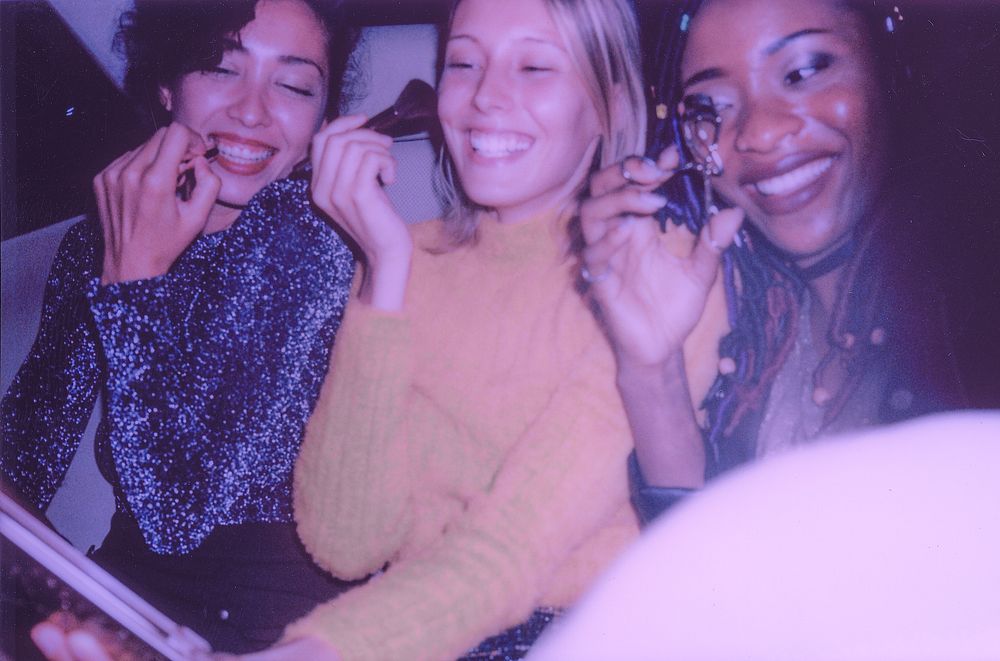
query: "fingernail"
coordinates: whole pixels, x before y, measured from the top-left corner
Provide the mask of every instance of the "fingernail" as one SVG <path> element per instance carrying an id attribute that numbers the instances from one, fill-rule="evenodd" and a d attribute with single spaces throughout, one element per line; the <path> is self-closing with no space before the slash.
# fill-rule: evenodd
<path id="1" fill-rule="evenodd" d="M 665 175 L 667 172 L 660 168 L 656 161 L 648 157 L 643 157 L 642 162 L 644 167 L 651 176 L 658 177 Z"/>
<path id="2" fill-rule="evenodd" d="M 667 204 L 667 198 L 659 194 L 651 192 L 644 192 L 641 196 L 641 200 L 644 205 L 648 205 L 657 209 L 661 208 Z"/>

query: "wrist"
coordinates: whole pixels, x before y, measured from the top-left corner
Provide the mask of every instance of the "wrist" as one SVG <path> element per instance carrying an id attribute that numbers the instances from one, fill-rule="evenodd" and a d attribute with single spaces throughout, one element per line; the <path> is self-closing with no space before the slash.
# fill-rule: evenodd
<path id="1" fill-rule="evenodd" d="M 377 309 L 392 312 L 401 311 L 404 306 L 412 258 L 412 247 L 408 245 L 394 251 L 381 253 L 366 260 L 364 281 L 359 294 L 359 300 Z"/>
<path id="2" fill-rule="evenodd" d="M 669 354 L 664 360 L 654 363 L 648 363 L 630 360 L 618 354 L 616 364 L 616 378 L 618 386 L 624 395 L 628 392 L 661 392 L 666 395 L 682 389 L 686 390 L 687 384 L 682 351 L 678 350 Z"/>

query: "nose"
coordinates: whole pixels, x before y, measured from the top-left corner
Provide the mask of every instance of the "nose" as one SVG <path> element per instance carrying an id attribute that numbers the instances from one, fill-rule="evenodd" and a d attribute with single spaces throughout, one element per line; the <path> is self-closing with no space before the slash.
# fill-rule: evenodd
<path id="1" fill-rule="evenodd" d="M 269 107 L 268 107 L 266 86 L 260 82 L 247 80 L 241 85 L 227 112 L 231 118 L 250 128 L 269 125 L 271 119 Z"/>
<path id="2" fill-rule="evenodd" d="M 473 103 L 478 110 L 485 112 L 509 107 L 511 83 L 499 67 L 487 65 L 483 68 L 473 99 Z"/>
<path id="3" fill-rule="evenodd" d="M 746 104 L 738 120 L 735 148 L 739 152 L 769 153 L 780 145 L 787 137 L 796 135 L 801 131 L 805 123 L 803 119 L 788 102 L 779 99 L 759 100 Z"/>

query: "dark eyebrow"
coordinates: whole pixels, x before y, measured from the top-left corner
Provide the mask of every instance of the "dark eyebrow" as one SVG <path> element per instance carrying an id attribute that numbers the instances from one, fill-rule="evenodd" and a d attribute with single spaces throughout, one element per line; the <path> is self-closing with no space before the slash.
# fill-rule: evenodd
<path id="1" fill-rule="evenodd" d="M 321 65 L 312 59 L 291 55 L 284 55 L 279 57 L 279 61 L 284 64 L 303 65 L 310 65 L 315 68 L 316 68 L 322 78 L 326 79 L 326 75 Z"/>
<path id="2" fill-rule="evenodd" d="M 682 88 L 684 90 L 691 86 L 704 81 L 722 77 L 725 75 L 721 68 L 714 67 L 712 68 L 706 69 L 694 74 L 683 83 Z"/>
<path id="3" fill-rule="evenodd" d="M 810 35 L 821 34 L 827 34 L 831 30 L 815 28 L 808 28 L 797 31 L 779 39 L 767 47 L 763 52 L 768 56 L 772 56 L 794 40 Z M 719 68 L 709 68 L 695 74 L 685 81 L 681 89 L 685 89 L 702 81 L 723 77 L 725 72 Z"/>
<path id="4" fill-rule="evenodd" d="M 322 78 L 326 79 L 326 73 L 321 65 L 312 59 L 294 55 L 283 55 L 278 57 L 278 61 L 283 64 L 302 65 L 309 65 L 316 68 Z M 239 40 L 231 38 L 226 38 L 223 42 L 223 47 L 225 52 L 247 53 L 246 49 Z"/>
<path id="5" fill-rule="evenodd" d="M 791 42 L 805 36 L 817 34 L 827 34 L 831 30 L 814 28 L 809 28 L 800 30 L 779 39 L 765 49 L 765 54 L 770 56 L 775 54 Z"/>

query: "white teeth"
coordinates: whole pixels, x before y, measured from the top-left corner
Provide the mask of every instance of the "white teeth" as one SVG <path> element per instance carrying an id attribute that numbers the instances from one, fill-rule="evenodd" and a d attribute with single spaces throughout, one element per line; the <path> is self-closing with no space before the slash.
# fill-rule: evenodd
<path id="1" fill-rule="evenodd" d="M 527 150 L 533 142 L 527 136 L 511 133 L 488 133 L 477 131 L 470 131 L 470 142 L 473 149 L 477 154 L 489 158 L 501 158 Z"/>
<path id="2" fill-rule="evenodd" d="M 785 174 L 758 182 L 754 186 L 759 193 L 768 196 L 786 194 L 799 189 L 813 182 L 826 172 L 831 166 L 833 162 L 832 156 L 812 161 Z"/>
<path id="3" fill-rule="evenodd" d="M 248 163 L 257 163 L 268 159 L 275 153 L 274 149 L 251 148 L 244 145 L 224 142 L 219 142 L 217 146 L 220 154 L 229 160 L 234 161 L 240 161 Z"/>

